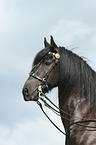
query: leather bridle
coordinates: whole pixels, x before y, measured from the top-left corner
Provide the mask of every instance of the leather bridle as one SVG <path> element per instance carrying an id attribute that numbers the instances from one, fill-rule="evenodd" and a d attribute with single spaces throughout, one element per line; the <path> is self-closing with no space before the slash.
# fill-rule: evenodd
<path id="1" fill-rule="evenodd" d="M 30 73 L 29 72 L 30 77 L 32 77 L 40 81 L 41 83 L 38 87 L 37 91 L 38 89 L 38 91 L 42 91 L 43 84 L 44 85 L 45 85 L 48 91 L 49 89 L 47 82 L 48 79 L 50 75 L 53 70 L 53 68 L 54 70 L 57 65 L 59 61 L 60 57 L 59 53 L 47 52 L 49 53 L 44 56 L 48 55 L 46 56 L 51 55 L 54 57 L 55 57 L 55 61 L 53 65 L 49 70 L 43 77 L 44 78 L 42 78 L 35 74 L 35 73 L 39 67 L 43 60 L 43 57 L 41 60 L 38 64 L 34 66 Z"/>

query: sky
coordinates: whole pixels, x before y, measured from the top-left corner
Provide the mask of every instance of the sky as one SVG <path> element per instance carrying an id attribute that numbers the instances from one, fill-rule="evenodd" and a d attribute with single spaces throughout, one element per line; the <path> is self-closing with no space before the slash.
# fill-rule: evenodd
<path id="1" fill-rule="evenodd" d="M 65 138 L 59 131 L 55 129 L 42 113 L 39 107 L 35 102 L 26 102 L 23 100 L 22 91 L 23 86 L 30 72 L 35 55 L 42 49 L 45 47 L 43 42 L 45 36 L 50 43 L 50 34 L 54 37 L 55 41 L 58 46 L 63 46 L 70 50 L 75 49 L 72 51 L 80 56 L 86 57 L 89 65 L 96 71 L 96 8 L 96 0 L 47 0 L 49 1 L 43 0 L 38 1 L 28 0 L 0 0 L 0 144 L 5 145 L 39 145 L 55 145 L 57 144 L 64 145 Z M 63 130 L 63 126 L 60 118 L 56 116 L 49 110 L 45 109 L 49 115 L 59 127 Z M 59 89 L 55 88 L 47 95 L 58 105 L 58 90 Z"/>

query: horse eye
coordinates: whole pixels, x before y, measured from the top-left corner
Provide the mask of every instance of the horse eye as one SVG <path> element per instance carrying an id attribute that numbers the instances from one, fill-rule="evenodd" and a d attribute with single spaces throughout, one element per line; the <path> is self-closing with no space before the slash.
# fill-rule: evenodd
<path id="1" fill-rule="evenodd" d="M 50 54 L 47 59 L 49 60 L 53 58 L 52 54 L 51 56 Z"/>
<path id="2" fill-rule="evenodd" d="M 45 62 L 46 65 L 50 65 L 52 63 L 48 61 Z"/>
<path id="3" fill-rule="evenodd" d="M 52 59 L 53 57 L 54 56 L 50 55 L 49 58 Z"/>
<path id="4" fill-rule="evenodd" d="M 45 61 L 45 63 L 46 65 L 50 65 L 53 61 L 53 56 L 48 56 Z"/>

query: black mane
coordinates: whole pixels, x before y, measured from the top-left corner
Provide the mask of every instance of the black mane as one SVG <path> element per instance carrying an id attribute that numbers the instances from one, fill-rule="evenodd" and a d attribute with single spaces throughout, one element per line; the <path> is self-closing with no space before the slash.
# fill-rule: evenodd
<path id="1" fill-rule="evenodd" d="M 63 47 L 60 47 L 59 49 L 60 57 L 61 55 L 60 62 L 60 84 L 62 87 L 60 88 L 62 88 L 61 92 L 64 92 L 64 97 L 69 97 L 67 96 L 69 92 L 71 92 L 73 88 L 74 88 L 77 83 L 79 83 L 80 87 L 80 98 L 84 97 L 85 98 L 90 100 L 90 105 L 96 109 L 96 72 L 93 70 L 92 69 L 87 63 L 87 62 L 82 59 L 82 58 L 75 54 L 71 51 L 68 50 Z"/>

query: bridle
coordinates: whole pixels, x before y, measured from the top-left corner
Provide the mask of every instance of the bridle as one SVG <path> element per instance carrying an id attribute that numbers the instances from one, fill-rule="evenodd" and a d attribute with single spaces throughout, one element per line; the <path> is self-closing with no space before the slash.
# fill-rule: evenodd
<path id="1" fill-rule="evenodd" d="M 57 65 L 59 61 L 60 57 L 59 53 L 47 52 L 49 53 L 45 55 L 38 64 L 34 66 L 30 73 L 29 72 L 30 77 L 32 77 L 40 81 L 42 83 L 38 86 L 37 91 L 41 92 L 39 91 L 43 91 L 42 90 L 43 85 L 45 85 L 48 91 L 49 89 L 49 85 L 48 87 L 47 81 L 50 75 L 53 70 L 53 68 L 54 70 Z M 35 74 L 36 70 L 38 69 L 43 60 L 43 58 L 47 55 L 48 56 L 49 55 L 53 55 L 51 56 L 55 57 L 55 61 L 53 65 L 50 69 L 43 77 L 44 78 L 42 78 Z"/>
<path id="2" fill-rule="evenodd" d="M 42 78 L 35 74 L 35 73 L 39 67 L 42 62 L 43 58 L 41 60 L 38 64 L 34 66 L 30 73 L 29 72 L 30 77 L 32 77 L 40 81 L 41 82 L 35 91 L 37 91 L 37 93 L 38 99 L 39 99 L 43 102 L 45 106 L 52 110 L 54 113 L 68 121 L 70 124 L 70 126 L 75 125 L 73 124 L 80 126 L 86 127 L 90 129 L 84 129 L 87 131 L 96 131 L 96 127 L 94 126 L 88 126 L 81 123 L 94 122 L 96 122 L 96 120 L 94 119 L 90 119 L 84 118 L 82 119 L 84 120 L 75 122 L 73 121 L 75 120 L 71 121 L 67 118 L 63 116 L 61 116 L 60 111 L 68 115 L 69 116 L 74 116 L 72 115 L 71 115 L 64 111 L 58 107 L 43 93 L 42 89 L 45 84 L 46 87 L 48 91 L 49 89 L 47 82 L 48 79 L 52 71 L 54 70 L 58 63 L 60 59 L 60 56 L 58 52 L 54 53 L 53 52 L 49 52 L 45 55 L 53 55 L 51 56 L 55 57 L 55 61 L 53 65 L 49 70 L 43 77 L 44 78 Z M 44 114 L 48 119 L 59 131 L 65 135 L 67 134 L 63 132 L 50 118 L 45 112 L 40 101 L 38 100 L 37 99 L 37 104 L 39 105 L 41 109 Z M 48 101 L 55 107 L 53 107 L 46 102 Z M 80 119 L 82 118 L 77 118 Z"/>
<path id="3" fill-rule="evenodd" d="M 45 55 L 51 55 L 55 57 L 55 61 L 53 66 L 51 68 L 43 77 L 44 78 L 42 78 L 35 74 L 36 71 L 39 67 L 42 62 L 42 60 L 36 65 L 34 66 L 30 73 L 29 72 L 30 77 L 32 77 L 40 81 L 41 83 L 35 91 L 39 92 L 37 93 L 38 97 L 38 99 L 39 99 L 44 102 L 44 105 L 49 108 L 53 110 L 56 114 L 60 116 L 60 111 L 58 111 L 52 107 L 46 102 L 44 98 L 45 98 L 54 106 L 58 109 L 59 109 L 47 96 L 43 93 L 42 89 L 43 85 L 46 85 L 48 91 L 49 89 L 47 82 L 47 78 L 48 79 L 50 75 L 53 70 L 57 65 L 59 61 L 60 57 L 59 53 L 47 52 L 49 53 Z M 67 135 L 55 124 L 45 112 L 40 101 L 37 101 L 37 103 L 40 107 L 42 111 L 44 114 L 48 119 L 59 131 L 65 135 Z"/>

